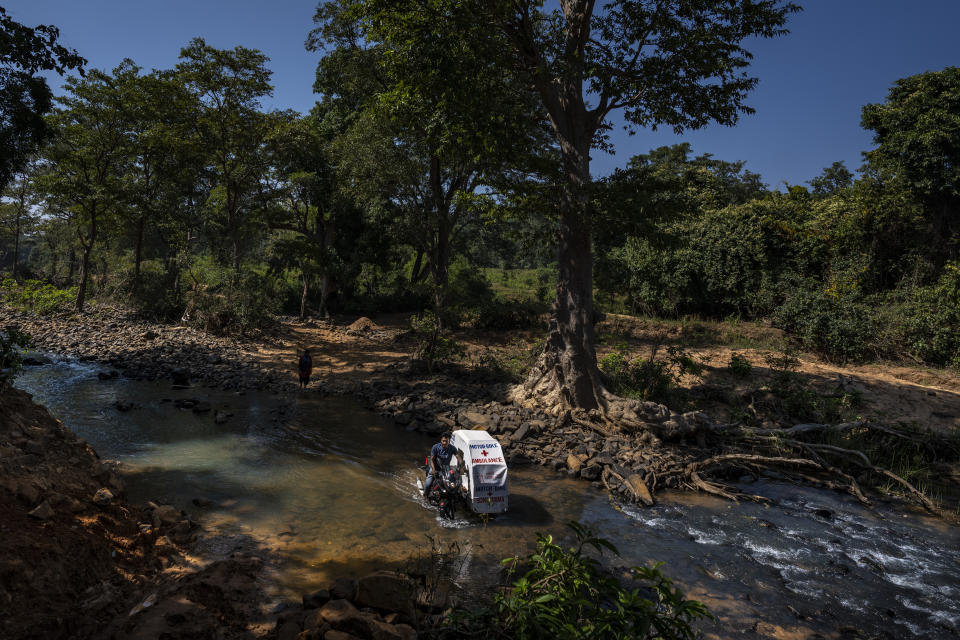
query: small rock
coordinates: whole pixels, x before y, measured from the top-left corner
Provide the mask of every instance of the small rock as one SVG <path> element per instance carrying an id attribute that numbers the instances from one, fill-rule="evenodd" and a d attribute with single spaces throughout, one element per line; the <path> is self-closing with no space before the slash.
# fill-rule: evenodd
<path id="1" fill-rule="evenodd" d="M 40 520 L 47 520 L 53 517 L 56 513 L 46 500 L 29 512 L 29 515 Z"/>
<path id="2" fill-rule="evenodd" d="M 225 411 L 217 410 L 214 413 L 214 422 L 217 424 L 222 424 L 226 423 L 233 414 Z"/>
<path id="3" fill-rule="evenodd" d="M 155 525 L 158 526 L 162 524 L 168 525 L 173 524 L 181 520 L 183 513 L 175 507 L 170 505 L 158 505 L 153 511 Z"/>
<path id="4" fill-rule="evenodd" d="M 212 408 L 210 403 L 205 401 L 198 401 L 192 409 L 193 413 L 202 413 L 209 412 Z"/>
<path id="5" fill-rule="evenodd" d="M 584 479 L 589 481 L 593 481 L 599 479 L 601 474 L 601 467 L 595 464 L 591 464 L 580 469 L 580 477 Z"/>
<path id="6" fill-rule="evenodd" d="M 520 426 L 512 435 L 512 441 L 516 443 L 522 441 L 527 435 L 531 428 L 529 423 L 525 423 Z"/>
<path id="7" fill-rule="evenodd" d="M 627 487 L 632 494 L 635 500 L 639 500 L 646 506 L 652 506 L 654 503 L 653 499 L 641 476 L 637 474 L 631 474 L 625 479 Z"/>
<path id="8" fill-rule="evenodd" d="M 114 498 L 114 494 L 110 490 L 106 488 L 100 488 L 95 494 L 93 498 L 94 503 L 100 506 L 105 506 L 111 503 Z"/>
<path id="9" fill-rule="evenodd" d="M 569 470 L 574 473 L 578 473 L 582 467 L 585 457 L 583 454 L 568 454 L 566 461 L 566 465 Z"/>
<path id="10" fill-rule="evenodd" d="M 316 609 L 321 607 L 325 604 L 330 601 L 331 597 L 330 592 L 325 589 L 321 589 L 312 593 L 302 595 L 302 605 L 305 610 Z"/>

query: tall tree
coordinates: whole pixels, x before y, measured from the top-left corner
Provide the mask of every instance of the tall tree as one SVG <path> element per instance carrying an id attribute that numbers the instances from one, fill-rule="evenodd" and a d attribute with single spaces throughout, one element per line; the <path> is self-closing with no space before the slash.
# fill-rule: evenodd
<path id="1" fill-rule="evenodd" d="M 949 67 L 941 71 L 924 73 L 897 80 L 884 103 L 866 105 L 862 112 L 862 126 L 875 132 L 874 141 L 877 147 L 865 155 L 871 168 L 886 177 L 897 180 L 926 206 L 934 231 L 934 242 L 941 259 L 956 259 L 960 254 L 960 67 Z"/>
<path id="2" fill-rule="evenodd" d="M 776 0 L 690 0 L 663 2 L 644 0 L 559 0 L 557 9 L 548 9 L 541 0 L 366 0 L 365 15 L 387 37 L 393 50 L 413 52 L 422 44 L 410 27 L 426 20 L 440 28 L 456 25 L 464 47 L 479 46 L 484 52 L 502 51 L 501 65 L 525 76 L 548 117 L 562 156 L 565 188 L 559 205 L 559 276 L 548 345 L 526 384 L 524 397 L 544 399 L 548 404 L 588 409 L 607 407 L 608 399 L 596 363 L 592 282 L 591 219 L 589 211 L 590 149 L 606 146 L 610 113 L 620 109 L 628 126 L 645 127 L 670 126 L 677 132 L 715 122 L 730 126 L 751 109 L 743 101 L 758 81 L 745 73 L 751 56 L 742 43 L 752 36 L 770 37 L 783 34 L 787 16 L 799 7 Z M 410 93 L 429 86 L 412 76 Z M 438 36 L 451 37 L 447 30 Z"/>
<path id="3" fill-rule="evenodd" d="M 45 157 L 51 166 L 50 172 L 38 180 L 40 187 L 49 197 L 52 208 L 70 221 L 81 247 L 80 268 L 76 309 L 82 312 L 85 304 L 93 250 L 117 211 L 122 191 L 121 178 L 125 170 L 128 123 L 125 118 L 127 112 L 117 80 L 132 72 L 132 63 L 128 60 L 115 68 L 112 76 L 98 70 L 92 71 L 85 78 L 69 77 L 65 84 L 67 95 L 57 99 L 62 106 L 49 116 L 50 125 L 55 131 L 55 138 L 46 150 Z"/>
<path id="4" fill-rule="evenodd" d="M 474 216 L 473 193 L 494 183 L 505 171 L 520 169 L 526 157 L 545 142 L 538 126 L 542 115 L 515 74 L 499 66 L 497 56 L 488 55 L 487 46 L 465 46 L 460 31 L 472 28 L 453 13 L 408 14 L 407 35 L 419 44 L 404 50 L 394 48 L 390 32 L 369 19 L 363 2 L 355 0 L 333 0 L 320 3 L 315 19 L 318 25 L 308 41 L 308 47 L 326 53 L 318 65 L 316 89 L 328 99 L 341 100 L 363 111 L 351 136 L 385 133 L 395 146 L 389 155 L 395 170 L 386 171 L 395 189 L 394 199 L 407 213 L 414 231 L 409 238 L 418 253 L 413 278 L 429 269 L 435 289 L 434 304 L 439 310 L 445 305 L 451 259 L 458 236 Z M 371 158 L 382 167 L 385 158 Z M 476 101 L 477 94 L 485 96 L 485 102 Z"/>
<path id="5" fill-rule="evenodd" d="M 145 75 L 132 63 L 117 78 L 117 86 L 125 110 L 124 119 L 127 124 L 127 138 L 124 152 L 127 157 L 122 183 L 122 196 L 125 206 L 118 212 L 122 220 L 120 233 L 131 239 L 133 245 L 134 271 L 132 281 L 132 293 L 138 293 L 147 232 L 170 228 L 178 222 L 174 218 L 185 189 L 193 189 L 202 171 L 197 162 L 200 153 L 198 137 L 194 129 L 199 105 L 194 96 L 189 93 L 180 76 L 168 71 L 155 71 Z"/>
<path id="6" fill-rule="evenodd" d="M 53 107 L 52 93 L 44 78 L 36 75 L 39 71 L 55 71 L 60 74 L 74 68 L 82 74 L 82 68 L 86 61 L 75 51 L 58 44 L 59 30 L 53 25 L 41 25 L 31 28 L 16 22 L 0 6 L 0 191 L 15 173 L 23 168 L 30 157 L 51 134 L 44 117 Z"/>
<path id="7" fill-rule="evenodd" d="M 224 236 L 226 240 L 222 257 L 239 273 L 245 247 L 260 202 L 258 189 L 266 171 L 263 143 L 269 126 L 268 120 L 260 110 L 260 99 L 272 95 L 271 73 L 266 66 L 268 58 L 259 51 L 238 46 L 231 50 L 221 50 L 210 46 L 201 38 L 197 38 L 181 51 L 177 72 L 202 105 L 196 121 L 197 132 L 207 153 L 213 187 L 207 201 L 211 240 Z"/>
<path id="8" fill-rule="evenodd" d="M 297 271 L 302 283 L 300 318 L 306 317 L 312 282 L 319 285 L 318 315 L 329 317 L 328 301 L 335 286 L 345 277 L 351 254 L 361 240 L 360 236 L 365 229 L 362 212 L 348 195 L 339 188 L 337 173 L 330 154 L 330 133 L 323 131 L 320 114 L 316 111 L 304 118 L 291 114 L 280 120 L 268 139 L 274 178 L 273 189 L 276 205 L 271 211 L 268 225 L 277 234 L 272 247 L 272 263 L 284 269 Z"/>

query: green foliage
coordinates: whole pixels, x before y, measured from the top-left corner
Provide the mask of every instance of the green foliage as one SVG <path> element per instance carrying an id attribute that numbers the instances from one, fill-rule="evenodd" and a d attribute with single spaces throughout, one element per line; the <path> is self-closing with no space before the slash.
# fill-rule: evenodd
<path id="1" fill-rule="evenodd" d="M 752 366 L 749 360 L 744 355 L 737 353 L 732 353 L 727 367 L 729 372 L 734 376 L 740 378 L 746 378 L 750 376 L 752 371 Z"/>
<path id="2" fill-rule="evenodd" d="M 909 188 L 922 197 L 940 201 L 949 201 L 956 207 L 958 196 L 957 186 L 960 181 L 960 67 L 947 67 L 941 71 L 921 73 L 896 81 L 884 103 L 866 105 L 862 112 L 862 127 L 875 132 L 876 149 L 866 154 L 869 162 L 882 170 L 890 171 L 904 179 Z M 958 212 L 954 209 L 951 213 L 955 217 Z"/>
<path id="3" fill-rule="evenodd" d="M 275 279 L 249 270 L 236 277 L 231 269 L 217 265 L 212 259 L 197 262 L 189 274 L 195 283 L 187 296 L 187 303 L 184 317 L 191 325 L 216 333 L 235 332 L 246 333 L 270 330 L 275 324 L 280 301 Z"/>
<path id="4" fill-rule="evenodd" d="M 921 287 L 915 290 L 905 309 L 906 336 L 912 352 L 925 361 L 941 365 L 950 365 L 960 370 L 960 263 L 948 263 L 936 284 L 926 287 Z"/>
<path id="5" fill-rule="evenodd" d="M 703 603 L 687 599 L 660 570 L 660 564 L 653 567 L 633 567 L 629 570 L 634 586 L 625 586 L 604 569 L 592 553 L 620 555 L 615 546 L 583 525 L 571 521 L 569 525 L 576 538 L 575 546 L 565 549 L 555 542 L 552 536 L 538 534 L 536 551 L 523 559 L 516 557 L 503 560 L 513 576 L 519 574 L 509 590 L 496 594 L 493 612 L 473 615 L 460 621 L 474 633 L 478 624 L 490 630 L 489 636 L 525 640 L 543 640 L 559 638 L 574 640 L 614 639 L 625 640 L 656 638 L 667 640 L 691 639 L 697 637 L 691 623 L 698 619 L 711 617 Z"/>
<path id="6" fill-rule="evenodd" d="M 161 321 L 172 321 L 179 320 L 183 313 L 185 301 L 174 285 L 175 281 L 174 275 L 152 265 L 144 265 L 148 267 L 140 272 L 139 278 L 135 283 L 133 271 L 127 271 L 121 277 L 117 287 L 117 293 L 123 296 L 126 301 L 133 304 L 137 311 L 146 318 Z"/>
<path id="7" fill-rule="evenodd" d="M 704 367 L 680 346 L 672 345 L 667 348 L 667 359 L 656 359 L 655 353 L 650 359 L 638 358 L 631 358 L 624 347 L 618 347 L 599 361 L 600 369 L 610 380 L 614 392 L 623 396 L 668 404 L 677 400 L 676 395 L 677 387 L 684 375 L 700 376 Z"/>
<path id="8" fill-rule="evenodd" d="M 363 263 L 343 303 L 343 308 L 350 312 L 368 315 L 379 313 L 419 310 L 427 307 L 430 302 L 430 288 L 423 283 L 412 284 L 407 276 L 399 269 L 392 269 L 373 263 Z"/>
<path id="9" fill-rule="evenodd" d="M 473 317 L 471 324 L 475 329 L 501 331 L 531 329 L 541 329 L 546 325 L 542 318 L 548 309 L 546 304 L 539 302 L 526 300 L 506 301 L 493 299 L 486 302 L 475 308 L 471 313 Z"/>
<path id="10" fill-rule="evenodd" d="M 448 293 L 446 297 L 446 305 L 455 311 L 457 316 L 492 302 L 495 297 L 489 281 L 482 270 L 477 268 L 461 256 L 454 260 L 450 267 L 449 276 Z"/>
<path id="11" fill-rule="evenodd" d="M 417 347 L 413 358 L 425 364 L 429 372 L 433 372 L 436 366 L 452 362 L 460 359 L 465 355 L 465 351 L 459 343 L 444 334 L 440 320 L 432 311 L 426 310 L 422 315 L 411 317 L 410 321 L 411 329 L 417 340 Z"/>
<path id="12" fill-rule="evenodd" d="M 0 335 L 0 391 L 10 386 L 15 378 L 22 370 L 22 356 L 24 351 L 32 347 L 30 336 L 22 332 L 15 326 L 8 326 Z"/>
<path id="13" fill-rule="evenodd" d="M 777 324 L 797 337 L 805 348 L 815 351 L 831 359 L 841 362 L 865 360 L 870 354 L 870 348 L 877 329 L 875 307 L 854 293 L 823 291 L 797 288 L 775 312 L 774 317 Z"/>
<path id="14" fill-rule="evenodd" d="M 53 25 L 41 25 L 31 28 L 17 22 L 10 17 L 4 8 L 0 6 L 0 150 L 0 192 L 4 189 L 14 173 L 22 169 L 30 157 L 53 133 L 43 118 L 53 107 L 52 93 L 45 79 L 36 74 L 41 71 L 54 71 L 61 75 L 70 69 L 81 70 L 86 61 L 75 51 L 58 44 L 59 30 Z"/>
<path id="15" fill-rule="evenodd" d="M 21 284 L 10 278 L 5 278 L 0 283 L 0 298 L 4 303 L 42 315 L 49 315 L 70 310 L 76 296 L 77 288 L 73 287 L 61 289 L 39 280 L 26 280 Z"/>

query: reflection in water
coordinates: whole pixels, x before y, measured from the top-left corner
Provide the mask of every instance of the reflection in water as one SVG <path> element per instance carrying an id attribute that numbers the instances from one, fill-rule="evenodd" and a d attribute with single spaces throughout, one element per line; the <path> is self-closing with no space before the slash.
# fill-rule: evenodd
<path id="1" fill-rule="evenodd" d="M 18 382 L 105 457 L 121 461 L 132 501 L 159 500 L 183 508 L 215 535 L 203 539 L 200 552 L 214 558 L 238 548 L 256 548 L 269 554 L 277 596 L 290 597 L 325 585 L 332 577 L 360 574 L 382 566 L 402 566 L 411 555 L 425 550 L 429 538 L 470 548 L 464 571 L 466 585 L 479 589 L 497 577 L 497 559 L 532 550 L 537 532 L 565 536 L 564 522 L 580 519 L 614 542 L 623 554 L 614 564 L 646 564 L 652 559 L 667 561 L 666 571 L 693 597 L 705 600 L 721 621 L 704 629 L 721 637 L 743 633 L 757 620 L 804 635 L 810 632 L 832 633 L 838 626 L 853 625 L 887 637 L 955 637 L 960 627 L 960 541 L 954 529 L 920 516 L 867 510 L 843 496 L 776 485 L 754 485 L 750 491 L 771 496 L 778 506 L 728 503 L 691 494 L 670 495 L 654 508 L 612 507 L 607 496 L 582 482 L 565 479 L 540 468 L 511 468 L 511 510 L 486 525 L 466 515 L 447 523 L 423 505 L 415 488 L 416 470 L 432 443 L 427 437 L 392 427 L 346 398 L 320 398 L 308 391 L 292 397 L 233 393 L 199 388 L 175 391 L 163 383 L 97 380 L 94 365 L 67 362 L 29 370 Z M 227 424 L 217 425 L 209 414 L 177 409 L 173 400 L 194 397 L 235 415 Z M 118 400 L 136 403 L 136 409 L 122 414 L 111 406 Z"/>

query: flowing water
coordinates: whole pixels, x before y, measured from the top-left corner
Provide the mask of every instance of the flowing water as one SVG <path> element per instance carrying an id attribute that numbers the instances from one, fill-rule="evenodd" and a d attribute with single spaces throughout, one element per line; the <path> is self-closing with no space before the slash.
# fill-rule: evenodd
<path id="1" fill-rule="evenodd" d="M 233 393 L 200 388 L 173 390 L 168 383 L 96 379 L 100 366 L 61 359 L 56 364 L 28 369 L 17 382 L 106 458 L 118 461 L 132 501 L 154 500 L 182 507 L 208 531 L 197 552 L 208 560 L 238 549 L 257 550 L 270 560 L 269 586 L 276 598 L 295 598 L 340 576 L 358 576 L 376 567 L 401 566 L 435 546 L 461 548 L 460 581 L 467 591 L 487 587 L 497 576 L 497 559 L 531 551 L 538 532 L 567 537 L 566 522 L 576 519 L 616 544 L 623 556 L 612 563 L 627 566 L 665 560 L 665 571 L 691 596 L 706 602 L 719 621 L 701 625 L 707 637 L 828 637 L 853 627 L 879 638 L 952 638 L 960 636 L 960 536 L 956 528 L 914 512 L 882 506 L 870 511 L 844 495 L 772 483 L 755 483 L 748 490 L 771 497 L 774 505 L 736 504 L 689 493 L 660 495 L 657 507 L 614 506 L 602 491 L 536 466 L 510 469 L 510 512 L 485 524 L 465 515 L 447 523 L 422 504 L 415 489 L 416 470 L 433 441 L 420 434 L 403 431 L 347 399 L 303 392 L 295 396 Z M 225 424 L 215 424 L 212 414 L 179 409 L 173 401 L 192 397 L 234 414 Z M 113 406 L 116 401 L 133 402 L 134 409 L 122 413 Z"/>

